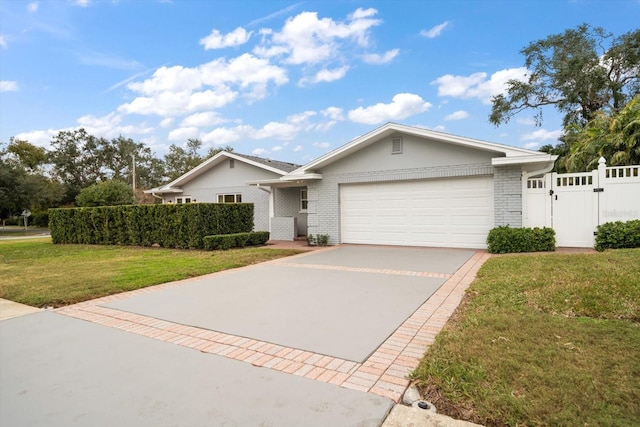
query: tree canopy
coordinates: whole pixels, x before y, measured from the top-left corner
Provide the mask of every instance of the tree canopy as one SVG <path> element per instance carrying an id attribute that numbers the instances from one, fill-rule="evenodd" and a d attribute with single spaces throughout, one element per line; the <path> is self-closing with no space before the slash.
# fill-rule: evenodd
<path id="1" fill-rule="evenodd" d="M 110 206 L 134 204 L 134 197 L 132 187 L 121 181 L 115 180 L 106 180 L 108 181 L 99 182 L 81 190 L 76 199 L 76 205 L 82 207 Z"/>
<path id="2" fill-rule="evenodd" d="M 636 95 L 640 92 L 640 30 L 632 31 L 617 37 L 599 27 L 583 24 L 574 29 L 569 29 L 562 33 L 551 35 L 544 39 L 532 42 L 522 50 L 528 72 L 525 80 L 511 80 L 507 82 L 506 95 L 499 95 L 492 98 L 492 109 L 488 120 L 496 126 L 507 123 L 513 116 L 525 110 L 535 110 L 536 125 L 541 125 L 544 106 L 553 106 L 564 115 L 564 126 L 576 125 L 583 126 L 596 117 L 597 112 L 617 113 Z"/>
<path id="3" fill-rule="evenodd" d="M 154 203 L 153 198 L 142 191 L 171 181 L 221 151 L 234 151 L 232 146 L 211 148 L 204 154 L 200 154 L 204 144 L 198 139 L 189 139 L 184 146 L 172 145 L 164 158 L 156 158 L 149 147 L 124 136 L 109 139 L 93 136 L 82 128 L 73 130 L 61 131 L 52 139 L 50 151 L 34 145 L 27 141 L 11 138 L 9 144 L 0 144 L 0 217 L 5 218 L 15 215 L 25 209 L 37 211 L 53 207 L 72 205 L 91 206 L 139 202 L 144 203 Z M 134 174 L 133 169 L 135 161 L 136 193 L 133 198 L 114 196 L 132 188 Z"/>

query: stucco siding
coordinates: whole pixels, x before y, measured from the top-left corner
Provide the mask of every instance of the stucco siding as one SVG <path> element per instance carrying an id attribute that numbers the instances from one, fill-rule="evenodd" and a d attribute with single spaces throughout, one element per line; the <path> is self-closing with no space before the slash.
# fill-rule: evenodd
<path id="1" fill-rule="evenodd" d="M 490 163 L 492 157 L 498 157 L 497 153 L 479 150 L 452 144 L 447 144 L 413 136 L 399 134 L 381 140 L 372 144 L 345 158 L 339 160 L 323 169 L 322 174 L 337 174 L 400 170 L 420 168 L 442 167 L 443 166 Z M 402 153 L 393 155 L 391 150 L 392 139 L 398 137 L 402 137 Z"/>

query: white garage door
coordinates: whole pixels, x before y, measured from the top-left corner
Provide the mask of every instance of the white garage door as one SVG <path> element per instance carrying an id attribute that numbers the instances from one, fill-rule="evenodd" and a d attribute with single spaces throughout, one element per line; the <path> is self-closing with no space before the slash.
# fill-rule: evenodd
<path id="1" fill-rule="evenodd" d="M 341 239 L 343 243 L 471 248 L 485 248 L 487 234 L 493 226 L 493 177 L 487 176 L 446 179 L 341 185 L 340 189 L 341 217 Z"/>

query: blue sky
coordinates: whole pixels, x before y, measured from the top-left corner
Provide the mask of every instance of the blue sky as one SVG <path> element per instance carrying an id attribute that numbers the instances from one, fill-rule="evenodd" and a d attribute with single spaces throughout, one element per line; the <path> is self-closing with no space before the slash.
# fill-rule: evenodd
<path id="1" fill-rule="evenodd" d="M 488 122 L 491 96 L 502 92 L 505 80 L 521 77 L 526 71 L 519 51 L 531 42 L 586 22 L 619 35 L 637 28 L 640 17 L 640 0 L 437 1 L 286 1 L 106 0 L 32 1 L 4 0 L 0 4 L 0 142 L 8 143 L 12 135 L 45 148 L 57 132 L 83 127 L 92 134 L 111 138 L 121 135 L 146 143 L 159 158 L 165 154 L 170 144 L 184 145 L 188 138 L 200 138 L 205 148 L 230 144 L 238 152 L 303 164 L 389 121 L 500 143 L 534 149 L 555 142 L 560 133 L 561 118 L 552 110 L 545 110 L 543 127 L 534 127 L 531 114 L 523 113 L 506 125 L 496 128 Z"/>

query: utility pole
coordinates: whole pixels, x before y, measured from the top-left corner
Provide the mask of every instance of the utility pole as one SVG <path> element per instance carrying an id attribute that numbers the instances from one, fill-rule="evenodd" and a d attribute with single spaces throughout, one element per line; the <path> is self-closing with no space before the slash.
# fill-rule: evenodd
<path id="1" fill-rule="evenodd" d="M 135 154 L 133 154 L 131 155 L 132 159 L 132 187 L 134 195 L 134 199 L 136 196 L 136 163 Z"/>

